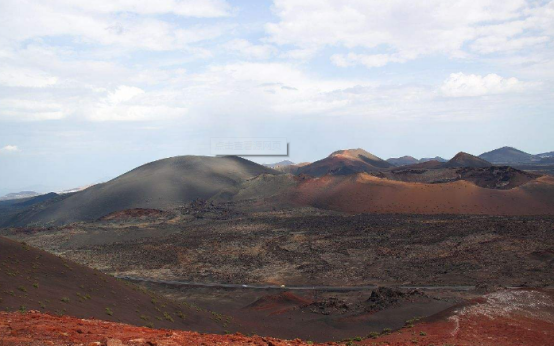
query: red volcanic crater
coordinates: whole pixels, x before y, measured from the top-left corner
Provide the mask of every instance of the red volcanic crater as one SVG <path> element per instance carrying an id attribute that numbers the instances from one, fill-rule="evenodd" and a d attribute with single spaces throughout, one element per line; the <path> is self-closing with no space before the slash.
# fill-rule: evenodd
<path id="1" fill-rule="evenodd" d="M 365 173 L 345 176 L 327 175 L 323 177 L 302 180 L 282 197 L 300 205 L 307 205 L 332 210 L 354 213 L 401 213 L 424 214 L 474 214 L 497 215 L 545 215 L 554 214 L 554 178 L 545 176 L 529 181 L 515 188 L 505 190 L 480 187 L 472 182 L 461 180 L 445 183 L 433 184 L 395 181 L 376 177 Z"/>

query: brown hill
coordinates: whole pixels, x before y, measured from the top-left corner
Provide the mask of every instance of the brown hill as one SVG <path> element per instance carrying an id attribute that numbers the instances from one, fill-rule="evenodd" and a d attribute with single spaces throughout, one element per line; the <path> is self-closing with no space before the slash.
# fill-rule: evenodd
<path id="1" fill-rule="evenodd" d="M 298 185 L 289 190 L 281 198 L 302 205 L 307 205 L 332 210 L 354 213 L 402 213 L 425 214 L 477 214 L 500 215 L 554 215 L 554 178 L 547 176 L 540 177 L 515 188 L 506 190 L 484 188 L 464 180 L 446 183 L 434 184 L 403 182 L 379 178 L 363 173 L 349 176 L 328 176 L 300 181 Z"/>
<path id="2" fill-rule="evenodd" d="M 492 164 L 483 159 L 464 152 L 460 152 L 446 163 L 445 162 L 444 167 L 483 167 L 488 167 L 492 166 Z"/>
<path id="3" fill-rule="evenodd" d="M 212 320 L 209 313 L 201 311 L 169 301 L 115 278 L 21 243 L 0 237 L 0 308 L 7 311 L 18 311 L 35 310 L 52 314 L 86 318 L 94 317 L 109 321 L 126 323 L 141 326 L 150 326 L 158 328 L 186 329 L 207 332 L 223 332 L 226 328 Z"/>
<path id="4" fill-rule="evenodd" d="M 297 173 L 317 177 L 323 176 L 327 174 L 342 175 L 348 175 L 354 173 L 379 171 L 380 170 L 393 167 L 393 165 L 374 155 L 362 149 L 350 149 L 348 150 L 341 150 L 334 152 L 326 158 L 304 166 L 300 168 Z"/>

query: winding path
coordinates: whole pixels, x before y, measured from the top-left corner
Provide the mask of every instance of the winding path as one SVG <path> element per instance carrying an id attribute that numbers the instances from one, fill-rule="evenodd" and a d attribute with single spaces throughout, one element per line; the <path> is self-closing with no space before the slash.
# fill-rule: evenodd
<path id="1" fill-rule="evenodd" d="M 187 281 L 176 281 L 145 278 L 126 276 L 115 276 L 116 278 L 136 282 L 145 282 L 170 285 L 195 287 L 214 288 L 252 289 L 268 289 L 291 290 L 312 290 L 332 292 L 338 292 L 361 291 L 372 290 L 377 288 L 380 286 L 374 285 L 352 286 L 301 286 L 295 285 L 291 286 L 263 284 L 241 284 L 219 283 L 206 283 Z M 474 290 L 476 286 L 395 286 L 396 288 L 405 289 L 443 290 L 467 291 Z"/>

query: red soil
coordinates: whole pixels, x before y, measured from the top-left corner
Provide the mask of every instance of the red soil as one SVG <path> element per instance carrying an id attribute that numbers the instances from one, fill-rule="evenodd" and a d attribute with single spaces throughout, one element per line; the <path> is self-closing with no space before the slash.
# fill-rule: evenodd
<path id="1" fill-rule="evenodd" d="M 293 340 L 287 340 L 256 336 L 249 337 L 239 333 L 226 335 L 204 334 L 196 332 L 172 330 L 159 330 L 97 320 L 86 320 L 65 316 L 54 316 L 33 311 L 28 313 L 12 313 L 0 312 L 0 345 L 168 345 L 172 346 L 185 345 L 274 345 L 278 346 L 299 345 L 308 345 L 299 339 Z"/>
<path id="2" fill-rule="evenodd" d="M 299 204 L 352 213 L 403 213 L 426 214 L 478 214 L 501 215 L 543 215 L 554 214 L 554 177 L 544 176 L 515 188 L 507 190 L 490 189 L 479 187 L 472 183 L 465 181 L 437 184 L 411 183 L 388 180 L 362 173 L 357 175 L 345 176 L 326 176 L 302 181 L 285 197 Z"/>
<path id="3" fill-rule="evenodd" d="M 554 294 L 550 292 L 533 290 L 506 290 L 487 295 L 463 307 L 444 312 L 414 326 L 373 339 L 364 340 L 360 343 L 367 345 L 376 343 L 380 345 L 542 345 L 554 345 Z"/>

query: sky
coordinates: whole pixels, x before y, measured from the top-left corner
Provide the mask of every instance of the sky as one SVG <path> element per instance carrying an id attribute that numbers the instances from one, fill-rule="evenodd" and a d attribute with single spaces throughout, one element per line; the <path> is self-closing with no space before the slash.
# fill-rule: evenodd
<path id="1" fill-rule="evenodd" d="M 477 155 L 502 146 L 511 146 L 535 154 L 554 150 L 554 1 L 528 0 L 236 0 L 1 0 L 0 5 L 0 194 L 23 190 L 56 191 L 108 180 L 146 162 L 177 155 L 210 155 L 211 138 L 286 138 L 290 148 L 289 157 L 251 157 L 255 162 L 274 162 L 286 159 L 296 162 L 316 161 L 339 149 L 362 148 L 385 159 L 405 155 L 450 158 L 461 150 Z"/>

